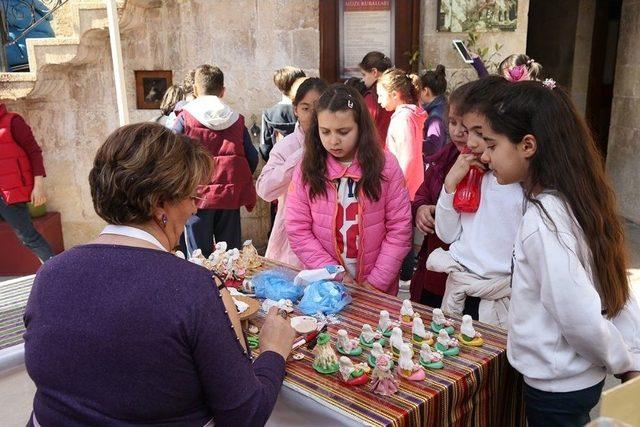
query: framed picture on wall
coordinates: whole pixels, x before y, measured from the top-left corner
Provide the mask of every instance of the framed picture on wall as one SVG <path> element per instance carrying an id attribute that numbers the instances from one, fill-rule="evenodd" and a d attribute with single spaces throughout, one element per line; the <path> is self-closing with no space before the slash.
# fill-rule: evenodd
<path id="1" fill-rule="evenodd" d="M 438 0 L 437 5 L 438 10 L 437 25 L 438 31 L 456 33 L 474 31 L 474 32 L 495 31 L 515 31 L 517 27 L 517 18 L 518 0 Z"/>
<path id="2" fill-rule="evenodd" d="M 136 101 L 137 109 L 159 109 L 163 97 L 166 91 L 172 84 L 172 71 L 168 70 L 135 70 Z"/>

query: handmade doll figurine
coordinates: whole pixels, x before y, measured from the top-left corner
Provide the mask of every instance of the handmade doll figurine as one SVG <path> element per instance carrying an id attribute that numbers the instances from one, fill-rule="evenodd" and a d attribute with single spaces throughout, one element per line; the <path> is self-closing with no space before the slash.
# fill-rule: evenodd
<path id="1" fill-rule="evenodd" d="M 400 350 L 403 343 L 404 343 L 402 335 L 402 330 L 398 327 L 394 327 L 391 334 L 390 342 L 392 353 L 396 356 L 400 355 Z"/>
<path id="2" fill-rule="evenodd" d="M 460 334 L 458 334 L 458 338 L 461 343 L 465 345 L 474 346 L 482 346 L 484 342 L 482 337 L 480 333 L 475 331 L 472 318 L 468 315 L 464 315 L 462 318 L 462 323 L 460 331 Z"/>
<path id="3" fill-rule="evenodd" d="M 423 369 L 418 365 L 414 363 L 413 358 L 413 350 L 411 345 L 407 343 L 403 343 L 401 347 L 398 363 L 399 372 L 401 376 L 411 381 L 420 381 L 425 379 L 426 375 Z"/>
<path id="4" fill-rule="evenodd" d="M 430 345 L 425 342 L 422 345 L 420 352 L 420 357 L 419 361 L 422 366 L 429 369 L 442 369 L 444 365 L 442 359 L 443 361 L 443 354 L 436 351 L 432 351 Z"/>
<path id="5" fill-rule="evenodd" d="M 390 319 L 388 311 L 382 310 L 380 314 L 379 322 L 377 327 L 377 331 L 383 334 L 387 338 L 391 336 L 391 332 L 393 327 L 393 323 Z"/>
<path id="6" fill-rule="evenodd" d="M 242 266 L 246 269 L 256 269 L 262 265 L 259 255 L 256 249 L 253 245 L 251 240 L 247 240 L 243 243 L 243 247 L 241 252 L 239 261 Z"/>
<path id="7" fill-rule="evenodd" d="M 423 322 L 420 317 L 416 317 L 413 319 L 412 332 L 412 341 L 417 344 L 421 344 L 421 343 L 425 342 L 432 346 L 433 342 L 433 333 L 426 330 Z"/>
<path id="8" fill-rule="evenodd" d="M 373 368 L 376 366 L 376 362 L 377 357 L 383 354 L 385 354 L 392 358 L 392 356 L 390 353 L 383 350 L 382 345 L 380 341 L 373 343 L 370 355 L 367 360 L 368 364 Z M 391 363 L 393 366 L 393 361 L 391 358 Z"/>
<path id="9" fill-rule="evenodd" d="M 397 392 L 398 388 L 397 380 L 392 370 L 393 366 L 392 360 L 390 356 L 386 354 L 380 354 L 376 360 L 376 366 L 373 370 L 372 375 L 371 390 L 375 393 L 387 396 L 393 395 Z"/>
<path id="10" fill-rule="evenodd" d="M 367 324 L 363 324 L 361 333 L 359 339 L 361 345 L 368 348 L 372 347 L 375 341 L 381 341 L 381 344 L 384 344 L 384 339 L 380 332 L 373 331 L 371 325 Z"/>
<path id="11" fill-rule="evenodd" d="M 460 351 L 458 343 L 458 340 L 454 338 L 450 338 L 445 328 L 440 330 L 435 347 L 438 351 L 442 352 L 446 356 L 453 356 L 458 355 Z"/>
<path id="12" fill-rule="evenodd" d="M 414 318 L 414 317 L 419 316 L 418 314 L 414 312 L 411 301 L 409 299 L 405 299 L 402 304 L 402 306 L 400 312 L 400 316 L 403 323 L 407 324 L 411 324 L 411 323 Z"/>
<path id="13" fill-rule="evenodd" d="M 433 311 L 433 315 L 431 325 L 432 332 L 439 333 L 441 329 L 445 328 L 448 334 L 451 335 L 454 333 L 453 323 L 445 317 L 441 309 L 436 307 Z"/>
<path id="14" fill-rule="evenodd" d="M 313 368 L 318 372 L 324 374 L 333 374 L 339 370 L 339 365 L 337 357 L 331 345 L 329 333 L 320 333 L 317 338 L 317 344 L 314 350 L 315 358 L 314 357 Z"/>
<path id="15" fill-rule="evenodd" d="M 357 356 L 362 353 L 362 349 L 359 345 L 359 339 L 350 339 L 346 330 L 340 329 L 337 333 L 337 342 L 336 346 L 338 350 L 341 354 L 353 356 Z"/>
<path id="16" fill-rule="evenodd" d="M 341 356 L 339 360 L 339 364 L 340 366 L 339 371 L 341 375 L 343 381 L 346 385 L 350 386 L 354 386 L 366 384 L 368 380 L 368 376 L 365 371 L 363 367 L 359 365 L 354 365 L 352 361 L 346 356 Z"/>

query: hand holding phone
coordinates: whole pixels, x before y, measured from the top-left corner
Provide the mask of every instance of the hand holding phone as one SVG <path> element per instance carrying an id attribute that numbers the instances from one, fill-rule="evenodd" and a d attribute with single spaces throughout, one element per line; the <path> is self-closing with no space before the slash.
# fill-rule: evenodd
<path id="1" fill-rule="evenodd" d="M 465 46 L 463 41 L 458 39 L 453 39 L 452 43 L 454 47 L 458 52 L 462 58 L 465 63 L 473 63 L 473 59 L 471 55 Z"/>

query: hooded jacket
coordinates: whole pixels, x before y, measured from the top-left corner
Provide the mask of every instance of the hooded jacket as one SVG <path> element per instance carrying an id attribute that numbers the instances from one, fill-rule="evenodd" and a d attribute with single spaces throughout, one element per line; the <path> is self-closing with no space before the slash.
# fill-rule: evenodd
<path id="1" fill-rule="evenodd" d="M 256 195 L 249 163 L 243 145 L 244 131 L 245 133 L 244 117 L 233 110 L 216 96 L 201 96 L 186 104 L 180 114 L 184 129 L 184 134 L 201 142 L 212 155 L 213 167 L 209 184 L 200 186 L 198 190 L 199 196 L 203 198 L 198 203 L 198 209 L 238 209 L 242 206 L 246 206 L 248 210 L 252 210 L 256 203 Z"/>
<path id="2" fill-rule="evenodd" d="M 387 135 L 386 144 L 387 149 L 397 158 L 405 178 L 410 200 L 413 200 L 418 189 L 424 179 L 424 166 L 422 153 L 423 137 L 423 129 L 424 123 L 427 117 L 427 113 L 419 106 L 411 104 L 403 104 L 396 107 L 391 119 Z"/>
<path id="3" fill-rule="evenodd" d="M 410 248 L 412 232 L 410 207 L 402 173 L 395 158 L 389 153 L 385 151 L 385 163 L 382 173 L 381 196 L 378 201 L 369 200 L 360 189 L 358 197 L 358 217 L 359 234 L 357 272 L 355 279 L 359 283 L 366 281 L 381 291 L 395 296 L 398 291 L 398 277 L 401 264 Z M 286 201 L 286 229 L 291 247 L 302 263 L 309 269 L 320 268 L 329 265 L 344 265 L 336 242 L 336 224 L 338 209 L 338 195 L 334 181 L 342 177 L 350 177 L 358 183 L 362 176 L 361 166 L 357 158 L 347 167 L 332 156 L 327 155 L 327 194 L 310 199 L 308 185 L 303 184 L 301 168 L 297 167 L 294 173 Z"/>

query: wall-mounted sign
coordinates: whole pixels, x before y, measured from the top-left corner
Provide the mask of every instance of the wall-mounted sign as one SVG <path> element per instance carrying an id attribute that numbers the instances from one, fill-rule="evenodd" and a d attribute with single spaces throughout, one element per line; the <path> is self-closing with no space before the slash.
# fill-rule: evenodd
<path id="1" fill-rule="evenodd" d="M 340 78 L 345 79 L 352 76 L 360 76 L 358 65 L 367 52 L 374 51 L 380 51 L 392 59 L 395 55 L 394 49 L 395 35 L 395 0 L 339 0 L 339 24 L 341 37 L 339 45 L 340 51 Z"/>

